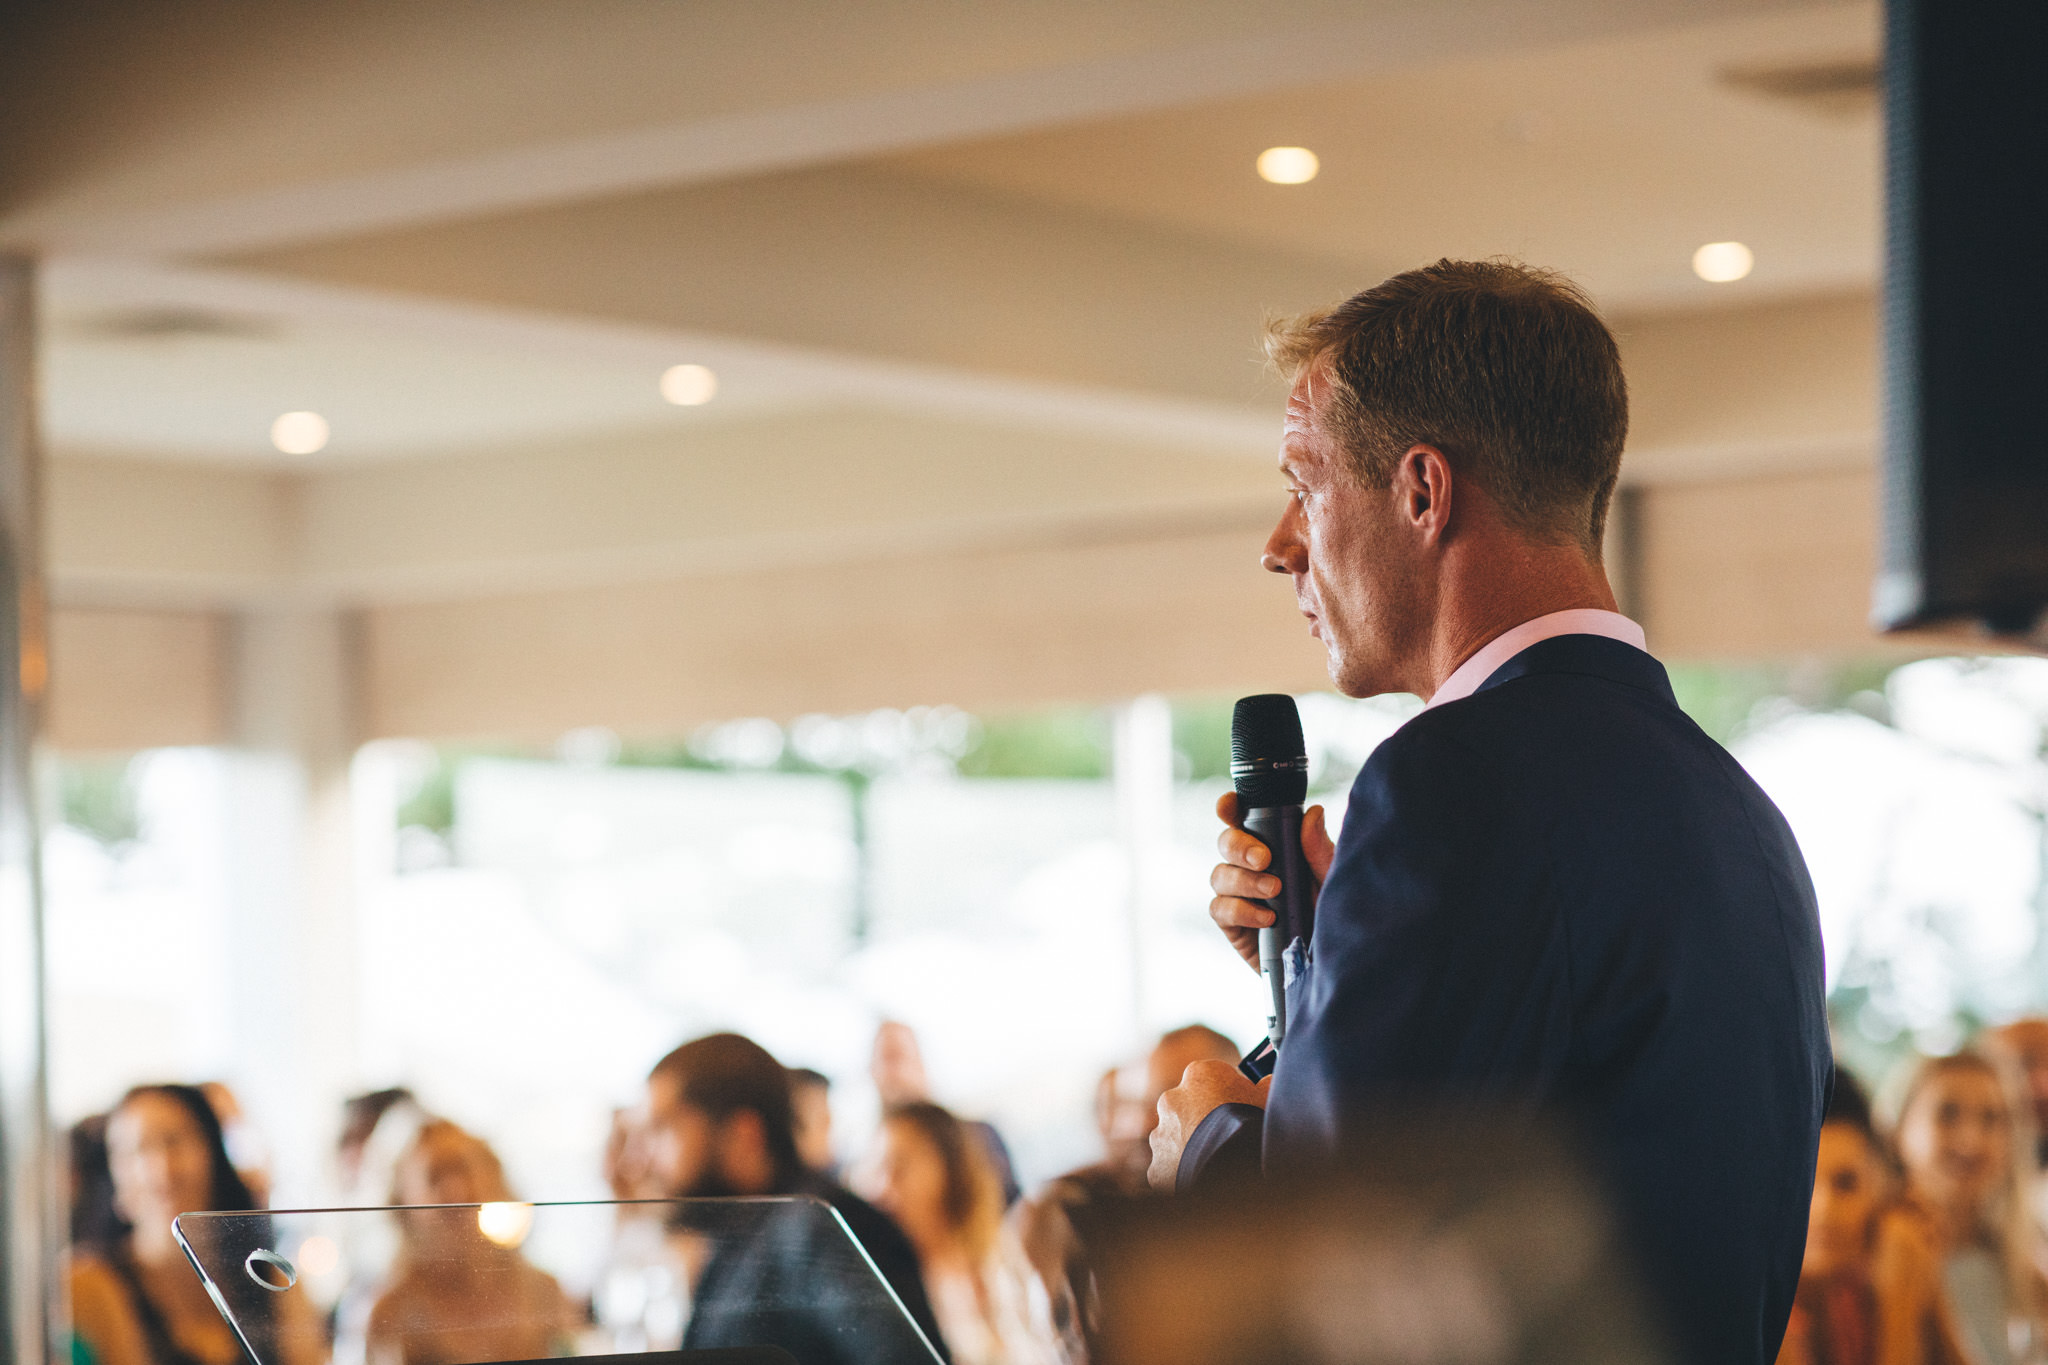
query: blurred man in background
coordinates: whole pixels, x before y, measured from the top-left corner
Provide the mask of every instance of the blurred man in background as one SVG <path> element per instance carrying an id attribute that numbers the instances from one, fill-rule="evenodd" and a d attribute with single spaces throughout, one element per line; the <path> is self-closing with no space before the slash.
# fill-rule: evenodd
<path id="1" fill-rule="evenodd" d="M 1188 1067 L 1199 1060 L 1235 1064 L 1241 1053 L 1229 1037 L 1202 1024 L 1191 1024 L 1163 1034 L 1141 1063 L 1106 1072 L 1097 1098 L 1097 1120 L 1105 1151 L 1100 1168 L 1134 1192 L 1143 1192 L 1151 1159 L 1150 1137 L 1159 1120 L 1158 1102 L 1161 1095 L 1179 1084 Z"/>
<path id="2" fill-rule="evenodd" d="M 813 1068 L 791 1068 L 789 1073 L 799 1155 L 808 1169 L 836 1179 L 839 1165 L 834 1148 L 829 1078 Z"/>
<path id="3" fill-rule="evenodd" d="M 831 1180 L 807 1169 L 799 1153 L 788 1072 L 770 1053 L 744 1036 L 723 1032 L 684 1043 L 661 1059 L 648 1076 L 646 1090 L 650 1163 L 669 1198 L 810 1195 L 835 1208 L 920 1329 L 936 1344 L 942 1340 L 926 1296 L 916 1253 L 900 1229 L 886 1215 Z M 861 1323 L 842 1317 L 861 1297 L 817 1282 L 820 1267 L 836 1259 L 814 1239 L 835 1235 L 829 1224 L 813 1219 L 791 1219 L 780 1233 L 716 1247 L 698 1275 L 684 1349 L 752 1343 L 744 1334 L 730 1340 L 719 1335 L 763 1297 L 816 1305 L 814 1321 L 804 1325 L 807 1335 L 826 1341 L 861 1332 Z"/>
<path id="4" fill-rule="evenodd" d="M 1204 1025 L 1192 1024 L 1164 1033 L 1142 1061 L 1105 1073 L 1097 1090 L 1096 1118 L 1104 1149 L 1102 1160 L 1053 1178 L 1017 1204 L 1012 1216 L 1018 1243 L 1043 1292 L 1031 1298 L 1040 1336 L 1050 1343 L 1059 1361 L 1082 1365 L 1093 1358 L 1100 1324 L 1097 1298 L 1092 1289 L 1099 1247 L 1094 1243 L 1100 1226 L 1132 1201 L 1148 1198 L 1149 1137 L 1158 1120 L 1160 1095 L 1176 1085 L 1191 1065 L 1205 1061 L 1234 1065 L 1241 1053 L 1229 1037 Z"/>

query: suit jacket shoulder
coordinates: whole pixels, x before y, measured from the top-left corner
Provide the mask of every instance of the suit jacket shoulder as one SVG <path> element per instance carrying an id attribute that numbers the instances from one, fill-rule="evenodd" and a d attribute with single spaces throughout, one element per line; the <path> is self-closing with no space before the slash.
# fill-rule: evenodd
<path id="1" fill-rule="evenodd" d="M 1790 827 L 1740 765 L 1678 709 L 1661 665 L 1639 649 L 1601 637 L 1563 636 L 1536 644 L 1501 667 L 1474 695 L 1421 713 L 1375 751 L 1354 783 L 1331 871 L 1318 904 L 1311 964 L 1290 995 L 1290 1022 L 1264 1120 L 1266 1169 L 1342 1157 L 1375 1117 L 1403 1106 L 1483 1106 L 1497 1124 L 1518 1113 L 1567 1116 L 1578 1127 L 1682 1339 L 1708 1359 L 1769 1361 L 1796 1283 L 1822 1098 L 1831 1067 L 1821 989 L 1821 946 L 1813 892 Z"/>

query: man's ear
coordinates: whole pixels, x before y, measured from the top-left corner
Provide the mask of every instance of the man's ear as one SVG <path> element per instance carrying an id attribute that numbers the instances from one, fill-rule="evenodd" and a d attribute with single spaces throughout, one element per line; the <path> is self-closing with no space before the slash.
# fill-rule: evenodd
<path id="1" fill-rule="evenodd" d="M 1454 504 L 1455 479 L 1449 460 L 1439 448 L 1425 443 L 1418 443 L 1406 449 L 1396 467 L 1394 483 L 1403 516 L 1431 542 L 1440 540 L 1448 530 Z"/>

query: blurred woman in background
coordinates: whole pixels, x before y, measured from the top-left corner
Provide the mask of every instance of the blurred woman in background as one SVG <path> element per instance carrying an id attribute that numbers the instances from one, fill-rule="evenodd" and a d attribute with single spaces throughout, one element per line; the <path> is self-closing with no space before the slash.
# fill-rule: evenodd
<path id="1" fill-rule="evenodd" d="M 401 1205 L 485 1205 L 493 1208 L 411 1209 L 400 1211 L 401 1247 L 391 1278 L 368 1315 L 366 1355 L 370 1365 L 457 1365 L 461 1362 L 535 1359 L 571 1353 L 579 1317 L 553 1277 L 527 1262 L 519 1250 L 530 1227 L 532 1207 L 514 1202 L 498 1158 L 486 1143 L 450 1121 L 436 1119 L 425 1122 L 397 1162 L 390 1202 Z"/>
<path id="2" fill-rule="evenodd" d="M 107 1117 L 104 1132 L 112 1215 L 87 1220 L 105 1223 L 75 1249 L 69 1276 L 75 1330 L 84 1355 L 95 1365 L 241 1365 L 242 1350 L 233 1332 L 215 1308 L 174 1237 L 171 1220 L 185 1212 L 250 1210 L 259 1206 L 228 1157 L 218 1118 L 201 1091 L 187 1085 L 157 1084 L 132 1089 Z"/>
<path id="3" fill-rule="evenodd" d="M 1922 1219 L 1909 1210 L 1892 1208 L 1899 1184 L 1886 1147 L 1875 1130 L 1867 1094 L 1852 1075 L 1838 1068 L 1821 1129 L 1805 1250 L 1794 1307 L 1776 1365 L 1960 1365 L 1962 1359 L 1945 1319 L 1940 1261 Z"/>
<path id="4" fill-rule="evenodd" d="M 956 1365 L 1034 1365 L 1050 1357 L 1050 1347 L 1033 1336 L 1025 1308 L 1021 1258 L 1005 1237 L 1003 1190 L 978 1138 L 969 1126 L 939 1105 L 918 1101 L 894 1105 L 885 1112 L 872 1187 L 872 1201 L 895 1219 L 915 1248 L 934 1312 Z"/>
<path id="5" fill-rule="evenodd" d="M 2020 1158 L 2032 1149 L 2030 1112 L 2002 1072 L 1982 1053 L 1967 1049 L 1951 1056 L 1923 1059 L 1909 1073 L 1895 1100 L 1894 1144 L 1905 1171 L 1906 1195 L 1884 1232 L 1901 1236 L 1910 1227 L 1924 1237 L 1938 1262 L 1946 1317 L 1967 1360 L 1983 1365 L 2042 1360 L 2044 1290 L 2031 1211 L 2032 1162 Z"/>

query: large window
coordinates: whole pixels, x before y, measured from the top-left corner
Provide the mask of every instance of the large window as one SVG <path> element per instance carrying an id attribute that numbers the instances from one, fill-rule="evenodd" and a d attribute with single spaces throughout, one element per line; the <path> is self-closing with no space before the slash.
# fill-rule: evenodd
<path id="1" fill-rule="evenodd" d="M 523 1192 L 534 1197 L 593 1197 L 610 1109 L 631 1103 L 653 1058 L 694 1033 L 732 1027 L 833 1078 L 844 1153 L 853 1157 L 874 1115 L 865 1062 L 877 1021 L 901 1018 L 920 1032 L 937 1097 L 1004 1130 L 1027 1180 L 1094 1158 L 1094 1082 L 1164 1028 L 1204 1020 L 1249 1046 L 1264 1028 L 1263 991 L 1207 923 L 1215 798 L 1228 788 L 1228 699 L 1144 699 L 1128 705 L 977 718 L 946 710 L 719 725 L 672 746 L 630 746 L 595 731 L 568 736 L 554 753 L 471 752 L 380 742 L 358 756 L 353 1055 L 340 1071 L 367 1086 L 398 1083 L 497 1142 Z M 1974 1025 L 2048 1000 L 2043 866 L 2048 854 L 2048 661 L 1937 660 L 1892 667 L 1673 670 L 1683 701 L 1780 803 L 1805 849 L 1822 905 L 1832 1002 L 1844 1050 L 1869 1073 L 1913 1047 L 1950 1047 Z M 101 1107 L 137 1079 L 222 1077 L 258 1096 L 287 1052 L 250 1047 L 248 982 L 276 942 L 229 909 L 252 830 L 232 812 L 237 756 L 190 750 L 56 765 L 64 815 L 48 835 L 55 1098 L 64 1119 Z M 1316 793 L 1339 822 L 1349 778 L 1415 703 L 1302 698 Z"/>

